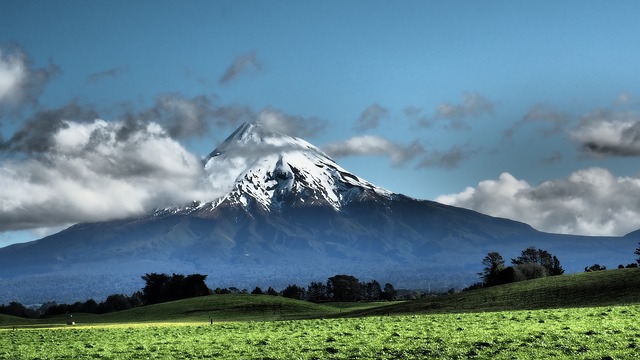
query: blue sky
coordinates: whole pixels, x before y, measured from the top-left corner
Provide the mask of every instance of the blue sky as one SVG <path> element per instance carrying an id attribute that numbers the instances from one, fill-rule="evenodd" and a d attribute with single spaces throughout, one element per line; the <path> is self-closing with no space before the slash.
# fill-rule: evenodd
<path id="1" fill-rule="evenodd" d="M 566 233 L 622 235 L 640 227 L 640 47 L 640 4 L 636 1 L 400 1 L 182 1 L 4 1 L 0 3 L 0 168 L 0 245 L 32 239 L 75 222 L 101 220 L 143 212 L 172 197 L 172 187 L 149 180 L 161 171 L 180 172 L 169 160 L 152 173 L 127 177 L 106 166 L 88 174 L 75 166 L 86 159 L 86 153 L 60 150 L 60 141 L 95 130 L 97 118 L 108 124 L 159 124 L 167 135 L 161 140 L 194 158 L 206 155 L 243 121 L 271 117 L 283 123 L 281 128 L 324 149 L 348 170 L 380 186 L 418 198 L 436 200 L 526 222 L 541 230 Z M 98 161 L 123 162 L 122 145 L 111 142 Z M 140 201 L 129 202 L 93 184 L 92 177 L 114 180 L 106 187 Z M 162 187 L 161 197 L 137 186 Z"/>

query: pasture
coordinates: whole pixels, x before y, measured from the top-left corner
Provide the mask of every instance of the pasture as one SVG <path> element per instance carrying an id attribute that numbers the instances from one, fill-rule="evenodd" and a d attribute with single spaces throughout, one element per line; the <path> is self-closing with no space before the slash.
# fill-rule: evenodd
<path id="1" fill-rule="evenodd" d="M 0 329 L 0 359 L 196 359 L 211 358 L 234 359 L 405 359 L 439 358 L 458 359 L 472 358 L 487 359 L 557 358 L 578 359 L 621 359 L 638 358 L 640 351 L 640 305 L 623 306 L 449 314 L 401 315 L 346 318 L 271 321 L 209 322 L 105 324 L 36 328 Z"/>
<path id="2" fill-rule="evenodd" d="M 552 277 L 400 303 L 337 303 L 317 304 L 267 295 L 213 295 L 141 307 L 105 315 L 73 314 L 74 326 L 67 326 L 68 316 L 34 320 L 0 316 L 0 359 L 325 359 L 422 359 L 429 358 L 462 359 L 519 359 L 542 358 L 589 359 L 639 359 L 640 352 L 640 269 L 625 269 Z"/>

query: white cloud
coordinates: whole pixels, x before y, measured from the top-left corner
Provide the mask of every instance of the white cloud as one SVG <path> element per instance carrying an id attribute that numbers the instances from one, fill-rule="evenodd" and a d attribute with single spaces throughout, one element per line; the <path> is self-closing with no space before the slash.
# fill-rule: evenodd
<path id="1" fill-rule="evenodd" d="M 357 136 L 341 142 L 337 142 L 326 145 L 323 149 L 327 154 L 333 157 L 362 156 L 373 155 L 389 157 L 394 166 L 402 165 L 425 151 L 418 143 L 413 143 L 407 146 L 400 145 L 389 140 L 381 137 L 369 135 L 362 136 Z"/>
<path id="2" fill-rule="evenodd" d="M 60 72 L 60 68 L 56 65 L 50 62 L 48 66 L 44 68 L 34 68 L 29 57 L 19 47 L 10 47 L 4 50 L 0 48 L 0 116 L 4 106 L 9 105 L 19 110 L 23 105 L 34 105 L 38 103 L 38 99 L 46 84 L 55 76 Z"/>
<path id="3" fill-rule="evenodd" d="M 498 180 L 483 180 L 475 188 L 470 187 L 459 193 L 440 196 L 435 201 L 447 204 L 471 209 L 493 216 L 508 218 L 528 223 L 538 230 L 557 233 L 592 235 L 623 235 L 640 228 L 640 202 L 640 178 L 617 177 L 604 168 L 589 168 L 572 173 L 568 178 L 548 181 L 534 187 L 523 180 L 519 180 L 508 173 L 501 174 Z"/>
<path id="4" fill-rule="evenodd" d="M 27 75 L 26 65 L 23 58 L 16 53 L 4 54 L 0 48 L 0 102 L 7 99 L 17 96 L 21 83 L 23 82 Z"/>
<path id="5" fill-rule="evenodd" d="M 577 126 L 571 133 L 573 139 L 579 143 L 582 151 L 590 155 L 598 157 L 627 156 L 640 156 L 640 114 L 633 112 L 625 112 L 619 113 L 599 110 L 591 113 L 584 117 Z"/>
<path id="6" fill-rule="evenodd" d="M 87 123 L 65 122 L 66 126 L 52 136 L 51 149 L 37 158 L 5 160 L 0 167 L 0 231 L 58 226 L 65 224 L 87 221 L 99 221 L 143 214 L 164 206 L 186 203 L 193 200 L 212 200 L 222 194 L 214 194 L 204 184 L 203 168 L 198 157 L 190 153 L 169 137 L 159 125 L 150 123 L 131 131 L 125 139 L 118 135 L 125 125 L 123 122 L 110 122 L 97 120 Z"/>

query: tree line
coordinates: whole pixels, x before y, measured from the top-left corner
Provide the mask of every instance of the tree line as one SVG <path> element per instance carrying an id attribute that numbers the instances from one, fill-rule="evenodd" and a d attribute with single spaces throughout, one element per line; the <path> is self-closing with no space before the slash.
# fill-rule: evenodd
<path id="1" fill-rule="evenodd" d="M 147 273 L 141 277 L 145 282 L 145 286 L 131 295 L 117 294 L 109 295 L 104 301 L 99 303 L 92 299 L 72 304 L 58 304 L 54 302 L 45 303 L 37 309 L 28 308 L 17 302 L 12 302 L 7 305 L 0 305 L 0 314 L 31 318 L 46 317 L 71 313 L 87 313 L 100 314 L 131 309 L 142 306 L 212 294 L 218 294 L 249 293 L 245 290 L 240 290 L 236 287 L 209 289 L 205 282 L 207 275 L 199 274 L 183 275 L 179 274 Z M 335 301 L 364 301 L 391 300 L 395 299 L 397 293 L 392 284 L 386 283 L 383 288 L 375 279 L 365 283 L 350 275 L 336 275 L 327 279 L 326 283 L 318 282 L 311 282 L 306 288 L 293 284 L 278 292 L 270 286 L 265 293 L 257 286 L 250 294 L 263 294 L 316 302 Z"/>
<path id="2" fill-rule="evenodd" d="M 52 316 L 78 312 L 100 314 L 125 310 L 146 305 L 198 296 L 214 294 L 248 293 L 235 287 L 209 289 L 205 283 L 207 275 L 197 274 L 186 275 L 174 274 L 170 276 L 162 273 L 149 273 L 142 276 L 146 286 L 130 295 L 118 294 L 109 295 L 104 301 L 99 303 L 92 299 L 72 304 L 58 304 L 54 302 L 46 303 L 37 309 L 28 308 L 18 302 L 11 302 L 7 305 L 0 305 L 0 314 L 31 318 Z M 362 301 L 393 300 L 398 295 L 392 284 L 386 283 L 383 288 L 376 280 L 362 282 L 353 276 L 342 274 L 328 278 L 326 282 L 311 282 L 306 288 L 293 284 L 278 292 L 270 286 L 265 293 L 257 286 L 250 294 L 265 294 L 315 302 L 336 301 Z M 520 256 L 511 260 L 511 266 L 505 266 L 505 259 L 497 252 L 490 252 L 482 259 L 483 271 L 478 273 L 482 281 L 466 289 L 471 289 L 484 286 L 491 286 L 540 277 L 562 275 L 564 271 L 558 258 L 545 250 L 529 247 L 521 252 Z M 627 268 L 640 266 L 640 245 L 633 253 L 638 256 L 635 263 L 627 264 Z M 605 270 L 605 266 L 595 264 L 584 268 L 587 272 Z M 618 268 L 626 267 L 620 264 Z"/>
<path id="3" fill-rule="evenodd" d="M 481 286 L 492 286 L 542 277 L 562 275 L 564 271 L 558 258 L 547 251 L 533 247 L 529 247 L 521 252 L 519 257 L 511 259 L 512 266 L 505 266 L 505 261 L 501 254 L 497 252 L 490 252 L 483 258 L 482 263 L 484 267 L 482 272 L 478 273 L 482 281 Z"/>
<path id="4" fill-rule="evenodd" d="M 529 247 L 521 252 L 520 256 L 511 260 L 512 266 L 505 266 L 505 261 L 501 254 L 497 252 L 490 252 L 482 259 L 483 271 L 478 273 L 482 282 L 472 285 L 469 289 L 485 286 L 485 287 L 541 277 L 562 275 L 564 271 L 558 258 L 547 251 L 533 247 Z M 625 266 L 621 264 L 617 268 L 637 268 L 640 264 L 640 246 L 634 250 L 634 254 L 638 256 L 635 260 L 635 263 L 631 263 Z M 589 272 L 606 270 L 606 266 L 598 264 L 585 267 L 584 271 Z"/>

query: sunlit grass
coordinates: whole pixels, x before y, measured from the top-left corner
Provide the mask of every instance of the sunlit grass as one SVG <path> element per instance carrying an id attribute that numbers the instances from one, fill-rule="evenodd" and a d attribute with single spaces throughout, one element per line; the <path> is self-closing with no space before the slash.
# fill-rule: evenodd
<path id="1" fill-rule="evenodd" d="M 22 359 L 99 358 L 108 359 L 189 358 L 262 359 L 321 359 L 325 358 L 346 359 L 360 358 L 389 359 L 412 358 L 569 358 L 573 359 L 630 358 L 637 355 L 640 344 L 640 305 L 607 307 L 452 314 L 385 316 L 350 318 L 271 321 L 255 321 L 208 323 L 183 322 L 178 324 L 164 323 L 89 325 L 82 327 L 62 327 L 43 329 L 0 330 L 0 358 Z"/>
<path id="2" fill-rule="evenodd" d="M 192 359 L 197 358 L 246 359 L 416 359 L 432 358 L 463 359 L 471 358 L 490 359 L 553 358 L 568 359 L 619 359 L 638 358 L 640 342 L 640 269 L 625 269 L 603 272 L 562 276 L 401 303 L 339 303 L 317 304 L 271 296 L 227 295 L 204 297 L 154 305 L 106 315 L 80 314 L 37 320 L 30 320 L 0 316 L 0 359 Z M 77 323 L 73 326 L 64 325 L 71 319 Z"/>

